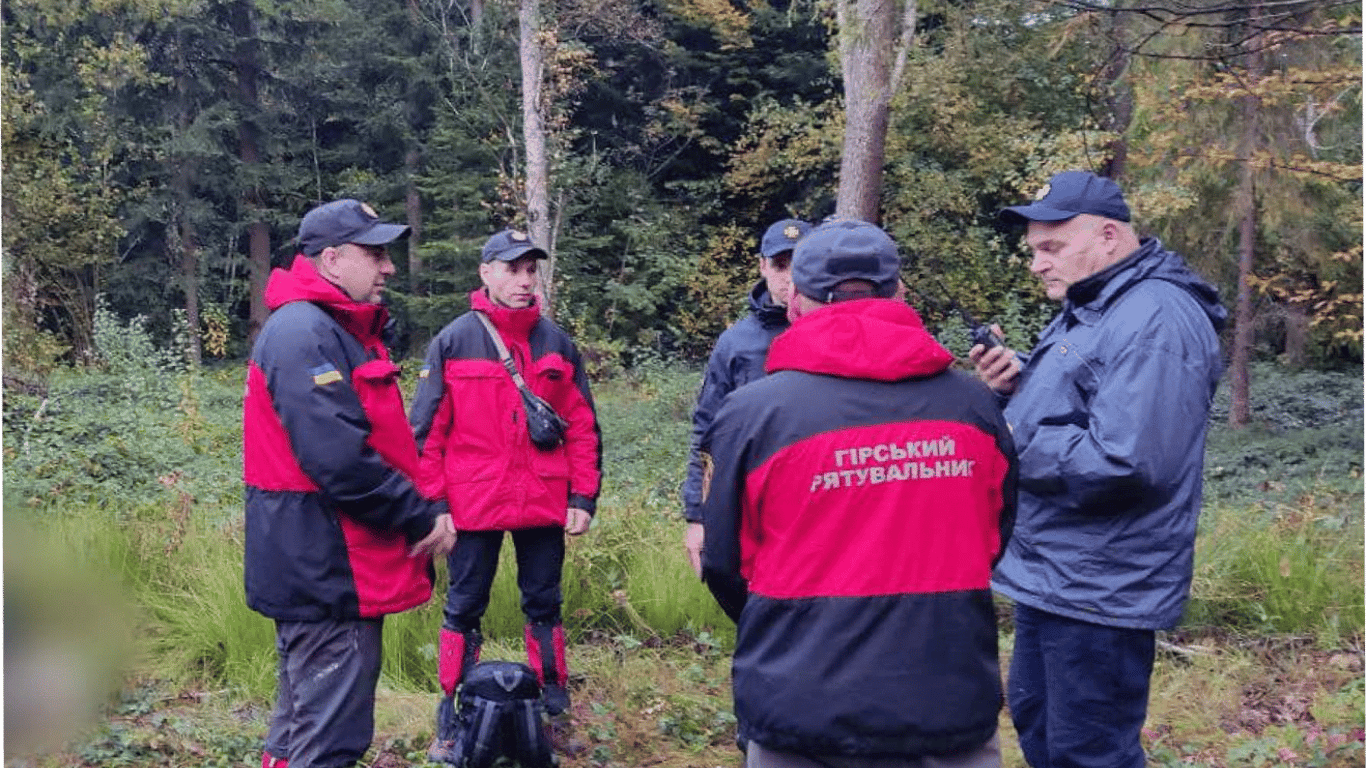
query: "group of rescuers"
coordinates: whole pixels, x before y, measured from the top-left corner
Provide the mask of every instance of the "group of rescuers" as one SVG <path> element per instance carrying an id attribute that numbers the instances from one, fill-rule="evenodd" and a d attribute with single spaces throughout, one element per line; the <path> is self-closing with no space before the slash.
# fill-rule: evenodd
<path id="1" fill-rule="evenodd" d="M 1000 212 L 1024 227 L 1031 271 L 1061 308 L 1028 353 L 1007 347 L 999 332 L 967 353 L 976 376 L 961 369 L 906 302 L 897 245 L 880 227 L 856 220 L 778 221 L 764 231 L 748 313 L 717 338 L 697 399 L 683 496 L 688 560 L 737 628 L 731 678 L 738 744 L 747 768 L 999 768 L 998 720 L 1003 698 L 1031 768 L 1138 768 L 1157 631 L 1177 624 L 1189 594 L 1209 408 L 1222 369 L 1218 334 L 1227 319 L 1216 290 L 1155 238 L 1137 236 L 1124 195 L 1115 182 L 1081 170 L 1055 174 L 1032 201 Z M 272 272 L 264 297 L 271 311 L 251 350 L 244 402 L 245 587 L 248 606 L 275 621 L 279 689 L 264 745 L 263 768 L 337 768 L 356 764 L 371 745 L 384 616 L 424 604 L 434 590 L 433 558 L 446 557 L 450 580 L 438 640 L 438 729 L 428 758 L 443 759 L 454 695 L 481 653 L 481 629 L 505 531 L 512 533 L 527 651 L 552 719 L 571 718 L 560 580 L 567 538 L 589 530 L 601 484 L 602 440 L 581 354 L 566 332 L 541 313 L 537 271 L 547 252 L 517 230 L 498 231 L 484 245 L 470 307 L 431 340 L 409 409 L 381 335 L 389 318 L 381 297 L 394 267 L 386 246 L 410 234 L 358 200 L 341 199 L 316 207 L 302 217 L 293 264 Z M 495 329 L 525 383 L 568 423 L 558 447 L 539 449 L 529 439 L 522 396 L 490 335 Z M 1003 687 L 993 591 L 1013 602 L 1014 645 Z"/>

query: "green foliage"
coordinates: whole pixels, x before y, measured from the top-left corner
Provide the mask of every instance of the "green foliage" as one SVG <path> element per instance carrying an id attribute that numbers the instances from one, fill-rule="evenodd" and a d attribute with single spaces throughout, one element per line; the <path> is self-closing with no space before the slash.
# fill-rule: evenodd
<path id="1" fill-rule="evenodd" d="M 1211 411 L 1212 428 L 1207 447 L 1204 493 L 1208 504 L 1232 503 L 1270 509 L 1313 495 L 1352 495 L 1361 493 L 1363 442 L 1363 414 L 1362 385 L 1359 373 L 1340 371 L 1284 371 L 1269 363 L 1255 364 L 1250 371 L 1253 424 L 1239 431 L 1218 428 L 1227 420 L 1231 388 L 1226 381 L 1219 386 Z"/>

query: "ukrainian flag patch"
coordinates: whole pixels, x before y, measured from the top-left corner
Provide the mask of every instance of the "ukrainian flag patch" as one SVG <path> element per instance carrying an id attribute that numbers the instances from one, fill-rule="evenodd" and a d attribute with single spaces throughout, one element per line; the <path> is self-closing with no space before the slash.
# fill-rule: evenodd
<path id="1" fill-rule="evenodd" d="M 321 386 L 342 381 L 343 379 L 342 375 L 332 364 L 325 364 L 308 370 L 316 386 Z"/>

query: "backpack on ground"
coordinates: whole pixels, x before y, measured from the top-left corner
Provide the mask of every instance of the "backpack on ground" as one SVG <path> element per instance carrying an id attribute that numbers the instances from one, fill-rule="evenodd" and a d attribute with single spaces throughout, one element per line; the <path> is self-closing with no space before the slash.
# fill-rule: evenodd
<path id="1" fill-rule="evenodd" d="M 491 768 L 500 757 L 512 760 L 522 768 L 553 768 L 559 764 L 552 747 L 549 720 L 541 700 L 541 687 L 533 670 L 525 664 L 503 661 L 486 661 L 477 664 L 467 673 L 458 692 L 457 724 L 452 763 L 459 768 Z"/>

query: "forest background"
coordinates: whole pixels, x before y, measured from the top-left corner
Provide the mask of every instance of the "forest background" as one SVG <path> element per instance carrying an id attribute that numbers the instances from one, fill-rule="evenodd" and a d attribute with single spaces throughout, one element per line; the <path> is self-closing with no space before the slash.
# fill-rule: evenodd
<path id="1" fill-rule="evenodd" d="M 1026 348 L 1055 308 L 1039 292 L 1016 232 L 995 218 L 999 207 L 1029 199 L 1054 171 L 1086 167 L 1123 184 L 1144 234 L 1158 235 L 1219 287 L 1235 318 L 1223 339 L 1231 367 L 1215 410 L 1193 611 L 1165 644 L 1146 744 L 1158 766 L 1359 766 L 1362 753 L 1362 134 L 1360 4 L 1337 0 L 1270 2 L 901 1 L 535 0 L 7 0 L 0 9 L 3 290 L 6 763 L 13 765 L 250 765 L 258 753 L 273 669 L 270 625 L 241 604 L 240 401 L 242 362 L 265 312 L 260 296 L 270 268 L 290 262 L 299 217 L 317 202 L 350 195 L 413 227 L 388 290 L 395 353 L 410 369 L 433 333 L 467 307 L 482 241 L 503 226 L 525 227 L 549 244 L 549 309 L 583 346 L 599 394 L 608 452 L 603 516 L 567 564 L 576 690 L 576 719 L 589 748 L 572 766 L 709 766 L 735 763 L 726 663 L 732 631 L 683 563 L 676 499 L 698 369 L 717 333 L 743 312 L 762 228 L 785 215 L 814 220 L 853 209 L 885 226 L 902 248 L 911 300 L 936 336 L 961 357 L 968 347 L 965 315 L 1001 324 L 1010 345 Z M 419 763 L 434 697 L 431 605 L 387 625 L 380 737 L 369 765 Z M 43 728 L 10 732 L 35 714 L 11 704 L 58 705 L 99 689 L 96 730 L 41 759 L 17 751 L 48 746 Z M 517 658 L 517 617 L 504 567 L 490 620 L 491 652 Z M 11 667 L 11 649 L 43 648 L 48 625 L 77 646 L 79 665 L 55 643 L 34 668 Z M 881 111 L 852 109 L 877 75 L 887 80 Z M 853 54 L 878 39 L 884 72 Z M 106 660 L 117 675 L 92 681 L 83 666 Z M 1019 765 L 1003 720 L 1008 765 Z"/>
<path id="2" fill-rule="evenodd" d="M 299 217 L 317 202 L 350 195 L 415 228 L 389 289 L 397 356 L 420 355 L 428 338 L 466 306 L 483 240 L 506 225 L 528 228 L 552 251 L 550 305 L 605 374 L 651 358 L 698 360 L 743 308 L 762 227 L 787 215 L 818 221 L 843 205 L 886 227 L 904 250 L 912 300 L 934 330 L 956 341 L 962 310 L 1004 326 L 1010 343 L 1026 348 L 1052 308 L 1037 290 L 1017 235 L 995 218 L 999 207 L 1028 199 L 1056 170 L 1087 168 L 1114 177 L 1126 188 L 1141 232 L 1159 236 L 1219 286 L 1236 319 L 1226 337 L 1237 395 L 1249 359 L 1280 355 L 1295 366 L 1358 365 L 1362 349 L 1360 4 L 1339 0 L 1134 5 L 1012 0 L 891 3 L 687 0 L 434 1 L 430 0 L 12 0 L 3 6 L 4 342 L 7 381 L 33 383 L 58 365 L 92 362 L 93 317 L 101 301 L 122 319 L 141 314 L 158 342 L 184 336 L 194 360 L 241 359 L 266 312 L 260 296 L 270 267 L 289 263 Z M 879 147 L 842 150 L 845 133 L 870 132 L 844 102 L 864 75 L 839 56 L 878 30 L 850 20 L 851 8 L 903 26 L 896 47 Z M 879 157 L 882 176 L 869 201 L 838 201 L 842 153 Z M 533 115 L 548 177 L 529 179 L 523 115 Z M 540 76 L 523 80 L 523 52 L 537 52 Z M 532 42 L 523 41 L 530 11 L 537 13 Z M 521 103 L 523 90 L 539 95 L 530 112 Z"/>

